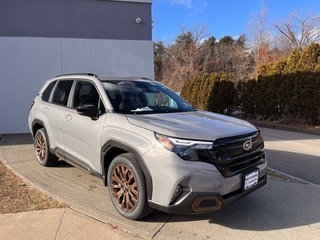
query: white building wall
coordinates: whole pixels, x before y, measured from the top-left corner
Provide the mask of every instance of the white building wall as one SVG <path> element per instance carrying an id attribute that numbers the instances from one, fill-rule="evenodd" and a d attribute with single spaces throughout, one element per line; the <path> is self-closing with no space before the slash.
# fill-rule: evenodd
<path id="1" fill-rule="evenodd" d="M 29 131 L 27 121 L 31 101 L 33 100 L 45 81 L 59 74 L 91 72 L 102 76 L 141 76 L 153 78 L 153 42 L 144 40 L 119 40 L 85 39 L 51 38 L 19 37 L 0 37 L 0 54 L 1 58 L 0 71 L 0 134 L 13 133 L 23 133 Z"/>

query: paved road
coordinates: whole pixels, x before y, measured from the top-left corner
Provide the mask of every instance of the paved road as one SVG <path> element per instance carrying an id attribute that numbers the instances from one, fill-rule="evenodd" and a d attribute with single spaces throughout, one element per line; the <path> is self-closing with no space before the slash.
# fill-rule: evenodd
<path id="1" fill-rule="evenodd" d="M 186 216 L 165 214 L 161 212 L 156 212 L 141 221 L 130 221 L 118 215 L 111 203 L 106 189 L 103 185 L 101 180 L 89 175 L 78 169 L 64 163 L 52 168 L 43 168 L 35 160 L 31 139 L 29 135 L 7 135 L 0 143 L 0 157 L 4 158 L 13 169 L 30 182 L 51 196 L 68 204 L 73 208 L 102 221 L 111 223 L 133 234 L 138 234 L 143 237 L 157 239 L 282 239 L 320 239 L 320 188 L 313 185 L 284 182 L 270 179 L 267 185 L 255 192 L 219 212 L 201 215 Z M 266 131 L 266 149 L 270 151 L 268 131 Z M 274 132 L 278 135 L 284 136 L 283 133 Z"/>
<path id="2" fill-rule="evenodd" d="M 265 147 L 268 160 L 268 167 L 307 181 L 320 186 L 320 136 L 316 135 L 306 134 L 287 131 L 283 131 L 265 128 L 260 128 L 263 134 L 265 142 Z"/>

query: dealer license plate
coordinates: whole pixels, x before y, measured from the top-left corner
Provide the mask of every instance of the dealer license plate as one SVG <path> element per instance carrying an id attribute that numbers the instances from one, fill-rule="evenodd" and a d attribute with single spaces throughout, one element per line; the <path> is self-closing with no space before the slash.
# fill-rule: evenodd
<path id="1" fill-rule="evenodd" d="M 258 169 L 254 171 L 249 173 L 244 176 L 244 190 L 246 190 L 254 186 L 258 183 L 259 170 Z"/>

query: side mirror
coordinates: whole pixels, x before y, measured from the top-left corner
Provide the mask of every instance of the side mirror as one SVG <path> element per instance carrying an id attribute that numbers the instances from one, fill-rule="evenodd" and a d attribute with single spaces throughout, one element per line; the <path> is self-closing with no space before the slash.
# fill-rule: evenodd
<path id="1" fill-rule="evenodd" d="M 91 117 L 92 120 L 96 120 L 98 119 L 97 114 L 97 110 L 96 106 L 93 106 L 95 105 L 88 103 L 84 103 L 86 104 L 82 104 L 77 107 L 77 111 L 79 115 L 88 116 L 86 117 Z"/>

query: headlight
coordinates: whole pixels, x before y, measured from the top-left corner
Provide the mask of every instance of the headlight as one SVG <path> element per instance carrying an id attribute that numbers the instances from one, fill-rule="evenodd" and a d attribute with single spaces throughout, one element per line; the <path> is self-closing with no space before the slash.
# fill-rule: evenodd
<path id="1" fill-rule="evenodd" d="M 156 133 L 155 132 L 155 137 L 159 142 L 163 146 L 170 151 L 174 152 L 183 159 L 186 160 L 198 160 L 197 151 L 198 150 L 208 150 L 212 148 L 213 146 L 213 142 L 200 141 L 181 139 L 174 138 L 163 135 Z"/>

